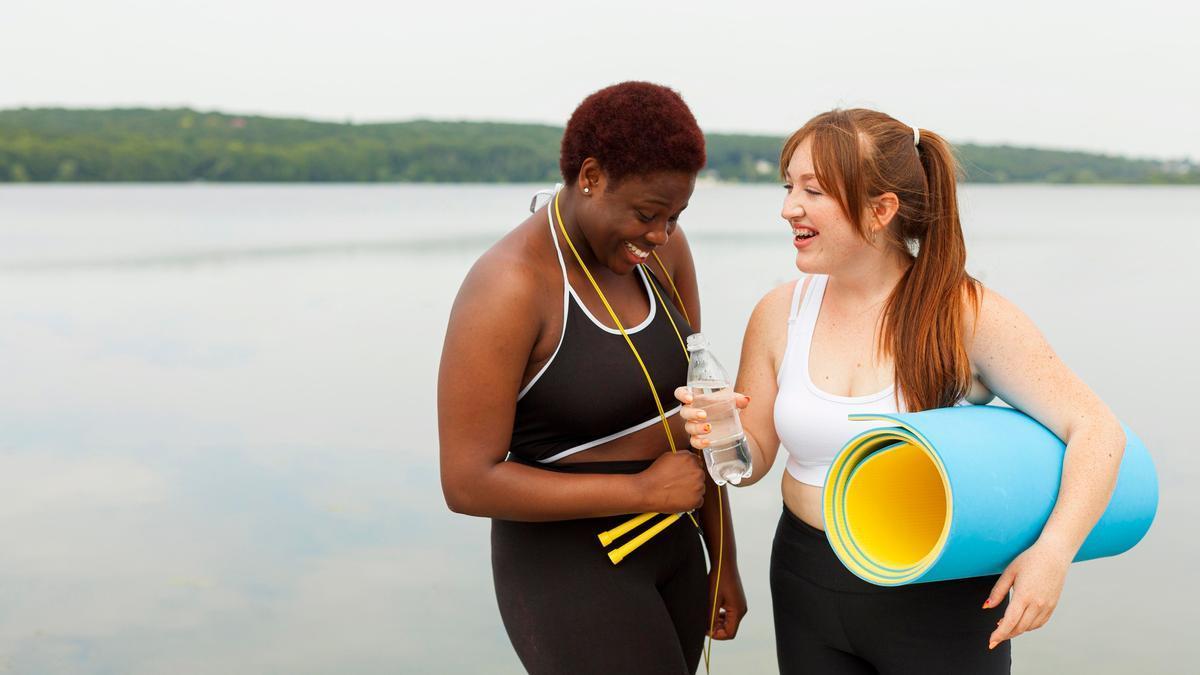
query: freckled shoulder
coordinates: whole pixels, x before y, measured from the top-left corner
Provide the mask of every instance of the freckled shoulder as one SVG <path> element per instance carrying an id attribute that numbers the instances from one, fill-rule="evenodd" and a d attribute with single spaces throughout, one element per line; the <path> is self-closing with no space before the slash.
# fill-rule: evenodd
<path id="1" fill-rule="evenodd" d="M 797 284 L 804 283 L 806 276 L 783 283 L 767 292 L 759 301 L 754 311 L 756 315 L 762 312 L 765 319 L 781 319 L 786 323 L 790 309 L 792 298 Z"/>
<path id="2" fill-rule="evenodd" d="M 1018 306 L 996 291 L 981 286 L 979 302 L 977 311 L 968 304 L 969 334 L 967 347 L 973 368 L 981 374 L 992 373 L 994 377 L 998 369 L 1008 369 L 1014 372 L 1028 366 L 1031 359 L 1040 358 L 1057 359 L 1034 322 Z"/>
<path id="3" fill-rule="evenodd" d="M 787 326 L 793 295 L 797 284 L 804 283 L 806 276 L 793 281 L 789 281 L 776 287 L 763 296 L 754 308 L 747 327 L 745 341 L 767 352 L 777 366 L 786 347 L 787 337 Z"/>
<path id="4" fill-rule="evenodd" d="M 1029 318 L 1012 302 L 996 291 L 980 284 L 977 303 L 972 303 L 964 293 L 969 343 L 979 339 L 986 340 L 994 338 L 999 334 L 1003 335 L 1026 326 L 1033 327 Z"/>
<path id="5" fill-rule="evenodd" d="M 1075 429 L 1098 423 L 1115 438 L 1120 438 L 1121 429 L 1102 400 L 1080 380 L 1058 356 L 1032 320 L 1015 304 L 994 291 L 987 291 L 982 295 L 975 337 L 969 349 L 970 358 L 985 385 L 1004 401 L 1029 415 L 1066 441 Z"/>

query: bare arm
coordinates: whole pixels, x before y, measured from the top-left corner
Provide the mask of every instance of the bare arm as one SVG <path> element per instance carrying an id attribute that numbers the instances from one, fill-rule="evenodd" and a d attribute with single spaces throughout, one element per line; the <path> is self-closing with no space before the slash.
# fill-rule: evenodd
<path id="1" fill-rule="evenodd" d="M 769 472 L 776 460 L 780 443 L 774 422 L 775 399 L 778 393 L 778 372 L 786 345 L 787 319 L 794 283 L 787 283 L 771 291 L 758 303 L 749 320 L 743 341 L 739 370 L 735 389 L 753 401 L 753 405 L 748 405 L 739 413 L 753 456 L 753 474 L 741 483 L 749 486 L 762 479 Z"/>
<path id="2" fill-rule="evenodd" d="M 787 283 L 771 291 L 756 306 L 748 323 L 742 345 L 742 350 L 735 390 L 740 393 L 735 402 L 740 410 L 740 418 L 752 458 L 752 474 L 737 484 L 742 487 L 754 484 L 768 473 L 778 454 L 779 440 L 774 423 L 775 398 L 778 392 L 777 377 L 787 336 L 787 315 L 794 283 Z M 680 387 L 675 392 L 676 398 L 685 404 L 679 415 L 688 422 L 684 425 L 693 447 L 701 451 L 709 442 L 707 438 L 708 430 L 703 412 L 691 406 L 692 396 L 687 387 Z"/>
<path id="3" fill-rule="evenodd" d="M 1124 432 L 1110 409 L 1060 360 L 1030 319 L 1013 304 L 992 291 L 984 291 L 974 337 L 969 346 L 970 356 L 984 384 L 1007 402 L 1042 423 L 1067 445 L 1057 502 L 1036 543 L 1009 566 L 988 600 L 988 607 L 998 603 L 1011 585 L 1015 595 L 992 641 L 997 642 L 1043 625 L 1055 608 L 1069 564 L 1107 506 L 1114 487 L 1125 444 Z"/>
<path id="4" fill-rule="evenodd" d="M 701 306 L 699 298 L 698 283 L 695 265 L 687 238 L 682 228 L 677 228 L 667 247 L 670 260 L 669 265 L 674 267 L 671 271 L 675 285 L 683 301 L 694 332 L 699 332 L 701 324 Z"/>
<path id="5" fill-rule="evenodd" d="M 472 268 L 455 301 L 448 325 L 439 374 L 438 396 L 440 463 L 443 492 L 449 509 L 465 514 L 523 521 L 544 521 L 623 514 L 633 512 L 669 510 L 659 486 L 644 485 L 645 473 L 634 475 L 562 474 L 504 461 L 508 451 L 519 388 L 528 359 L 541 327 L 537 302 L 540 285 L 535 271 L 516 260 L 488 253 Z"/>

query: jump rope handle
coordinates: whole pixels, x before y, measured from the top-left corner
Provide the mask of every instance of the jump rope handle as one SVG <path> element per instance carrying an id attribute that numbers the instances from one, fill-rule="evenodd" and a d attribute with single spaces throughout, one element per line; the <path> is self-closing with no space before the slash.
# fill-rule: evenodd
<path id="1" fill-rule="evenodd" d="M 658 522 L 618 548 L 608 552 L 608 556 L 614 565 L 618 564 L 631 553 L 675 522 L 681 517 L 680 513 L 666 515 Z M 647 512 L 634 517 L 615 528 L 599 533 L 598 538 L 603 546 L 607 547 L 617 539 L 660 514 L 652 512 Z"/>

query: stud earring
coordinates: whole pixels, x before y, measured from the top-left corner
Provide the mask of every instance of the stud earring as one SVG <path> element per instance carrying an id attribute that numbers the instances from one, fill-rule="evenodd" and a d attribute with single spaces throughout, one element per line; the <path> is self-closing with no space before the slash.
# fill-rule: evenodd
<path id="1" fill-rule="evenodd" d="M 588 187 L 584 187 L 582 191 L 586 194 L 590 193 L 590 188 Z"/>

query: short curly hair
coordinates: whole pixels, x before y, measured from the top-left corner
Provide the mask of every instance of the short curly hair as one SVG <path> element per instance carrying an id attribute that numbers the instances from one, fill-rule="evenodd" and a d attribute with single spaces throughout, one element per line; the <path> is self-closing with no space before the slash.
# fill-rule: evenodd
<path id="1" fill-rule="evenodd" d="M 704 167 L 706 160 L 704 136 L 688 106 L 677 92 L 667 87 L 647 82 L 629 81 L 606 87 L 590 95 L 576 108 L 568 122 L 561 144 L 560 168 L 567 183 L 575 181 L 585 160 L 590 156 L 599 162 L 609 180 L 617 184 L 626 176 L 647 174 L 662 171 L 677 171 L 696 174 Z"/>

